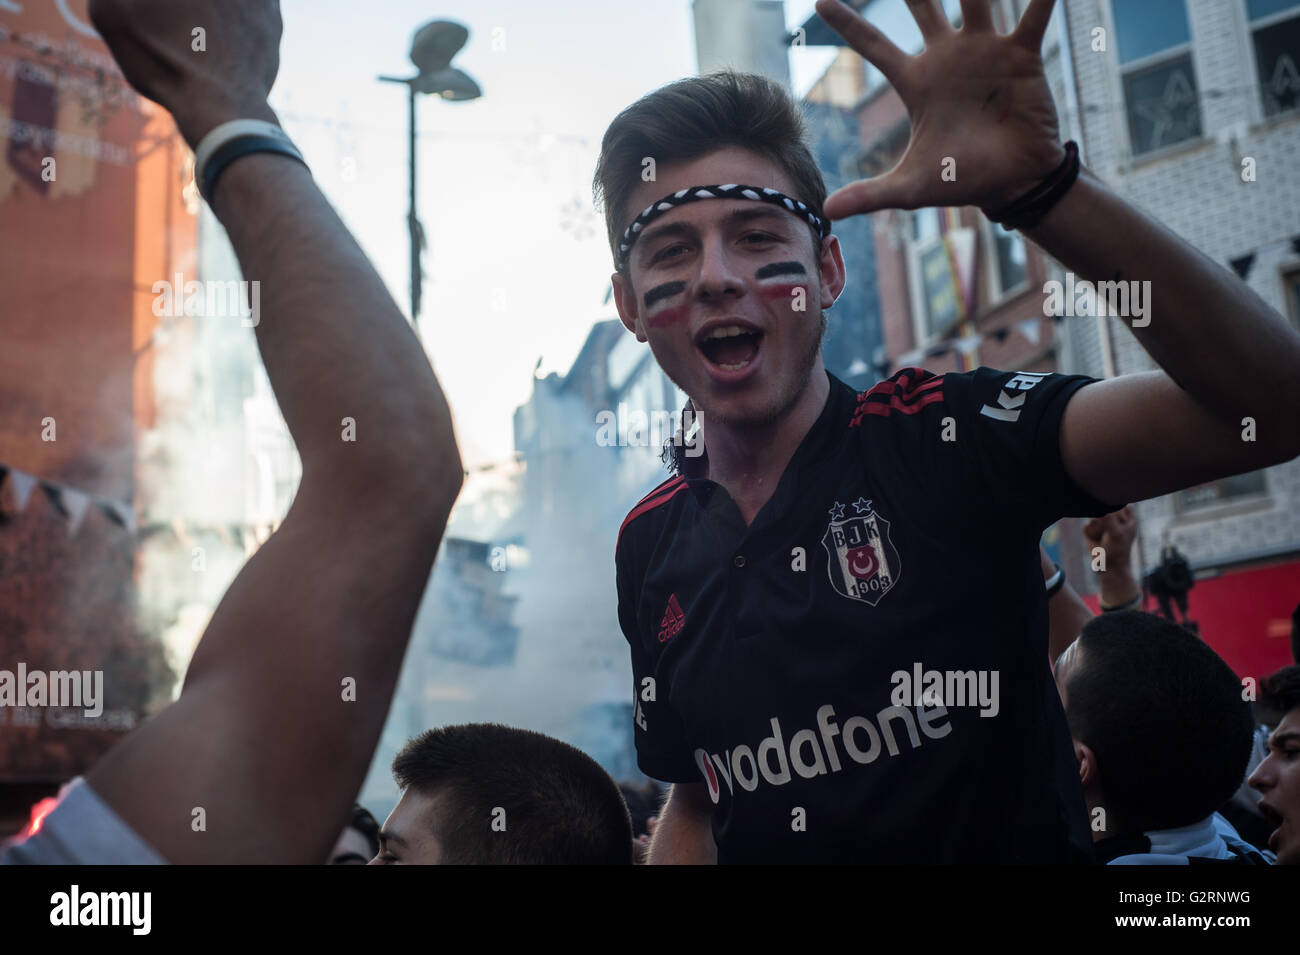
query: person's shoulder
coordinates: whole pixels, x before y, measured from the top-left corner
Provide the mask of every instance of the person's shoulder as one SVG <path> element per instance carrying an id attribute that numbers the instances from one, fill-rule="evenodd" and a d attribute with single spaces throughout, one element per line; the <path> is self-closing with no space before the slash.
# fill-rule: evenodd
<path id="1" fill-rule="evenodd" d="M 853 395 L 853 409 L 848 422 L 850 428 L 857 429 L 873 419 L 885 419 L 892 423 L 902 423 L 914 420 L 916 416 L 937 405 L 942 405 L 947 399 L 949 389 L 946 376 L 916 367 L 904 367 L 871 387 Z"/>
<path id="2" fill-rule="evenodd" d="M 621 524 L 616 544 L 616 559 L 621 552 L 627 534 L 636 533 L 666 512 L 668 503 L 679 494 L 685 492 L 688 486 L 686 478 L 679 474 L 666 479 L 639 500 L 630 510 Z"/>

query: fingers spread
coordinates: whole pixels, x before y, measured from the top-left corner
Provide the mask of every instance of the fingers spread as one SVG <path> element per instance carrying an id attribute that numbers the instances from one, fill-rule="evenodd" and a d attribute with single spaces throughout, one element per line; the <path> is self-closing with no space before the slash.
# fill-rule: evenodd
<path id="1" fill-rule="evenodd" d="M 1037 52 L 1041 51 L 1043 41 L 1056 0 L 1031 0 L 1016 29 L 1012 35 L 1016 41 Z"/>
<path id="2" fill-rule="evenodd" d="M 962 18 L 962 27 L 964 31 L 993 31 L 993 26 L 991 4 L 991 0 L 961 0 Z"/>
<path id="3" fill-rule="evenodd" d="M 908 6 L 922 34 L 924 40 L 928 46 L 932 40 L 953 31 L 939 0 L 907 0 Z"/>
<path id="4" fill-rule="evenodd" d="M 839 34 L 860 55 L 879 70 L 892 85 L 896 85 L 895 78 L 907 60 L 907 55 L 890 41 L 884 34 L 839 0 L 818 0 L 816 7 L 818 15 Z"/>

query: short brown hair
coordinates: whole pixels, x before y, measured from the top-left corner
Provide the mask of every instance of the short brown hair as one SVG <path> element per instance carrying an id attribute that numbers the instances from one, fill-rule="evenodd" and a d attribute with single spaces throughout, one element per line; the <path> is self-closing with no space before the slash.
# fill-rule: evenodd
<path id="1" fill-rule="evenodd" d="M 593 196 L 597 207 L 603 208 L 611 251 L 615 254 L 627 216 L 626 203 L 641 181 L 643 158 L 652 157 L 657 165 L 692 160 L 721 148 L 732 146 L 748 149 L 778 164 L 794 183 L 794 196 L 822 216 L 826 193 L 825 181 L 806 143 L 804 116 L 786 88 L 759 74 L 723 71 L 673 82 L 645 96 L 619 113 L 605 132 L 593 183 Z M 815 249 L 820 247 L 820 238 L 812 228 Z"/>

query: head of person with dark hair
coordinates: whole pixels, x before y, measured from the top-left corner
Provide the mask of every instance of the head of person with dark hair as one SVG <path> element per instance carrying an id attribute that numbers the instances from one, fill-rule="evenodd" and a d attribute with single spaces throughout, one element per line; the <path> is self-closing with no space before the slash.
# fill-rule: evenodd
<path id="1" fill-rule="evenodd" d="M 663 372 L 692 399 L 686 428 L 695 415 L 732 429 L 764 428 L 782 420 L 811 400 L 825 379 L 820 352 L 829 309 L 845 285 L 842 252 L 823 211 L 828 189 L 805 139 L 805 120 L 789 90 L 761 75 L 724 71 L 675 81 L 644 96 L 618 114 L 604 134 L 592 192 L 604 214 L 614 263 L 613 294 L 624 325 L 650 347 Z M 683 436 L 664 447 L 672 470 L 683 473 L 686 464 Z"/>
<path id="2" fill-rule="evenodd" d="M 1300 864 L 1300 666 L 1293 665 L 1277 671 L 1261 683 L 1260 701 L 1265 709 L 1279 717 L 1268 740 L 1268 754 L 1248 780 L 1261 794 L 1258 808 L 1265 818 L 1276 827 L 1269 838 L 1268 846 L 1276 855 L 1279 864 Z"/>
<path id="3" fill-rule="evenodd" d="M 378 854 L 380 846 L 379 839 L 379 825 L 371 813 L 361 805 L 355 804 L 349 822 L 341 834 L 332 851 L 328 863 L 332 865 L 365 865 Z"/>
<path id="4" fill-rule="evenodd" d="M 433 729 L 410 741 L 395 757 L 392 770 L 403 795 L 380 831 L 381 849 L 372 864 L 632 864 L 633 841 L 628 810 L 615 782 L 593 759 L 571 745 L 537 732 L 482 722 Z"/>
<path id="5" fill-rule="evenodd" d="M 1210 647 L 1178 625 L 1151 614 L 1128 610 L 1096 616 L 1057 661 L 1056 679 L 1068 721 L 1097 843 L 1105 839 L 1141 839 L 1145 834 L 1205 824 L 1242 783 L 1251 747 L 1253 720 L 1238 677 Z"/>

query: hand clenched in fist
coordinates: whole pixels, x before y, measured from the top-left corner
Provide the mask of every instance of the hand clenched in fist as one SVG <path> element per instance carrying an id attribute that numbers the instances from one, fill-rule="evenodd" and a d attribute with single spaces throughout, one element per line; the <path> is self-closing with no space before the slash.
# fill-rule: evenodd
<path id="1" fill-rule="evenodd" d="M 278 0 L 89 0 L 89 14 L 128 81 L 138 92 L 170 111 L 187 142 L 193 147 L 213 128 L 229 120 L 249 118 L 278 122 L 266 101 L 278 71 L 282 26 Z"/>

